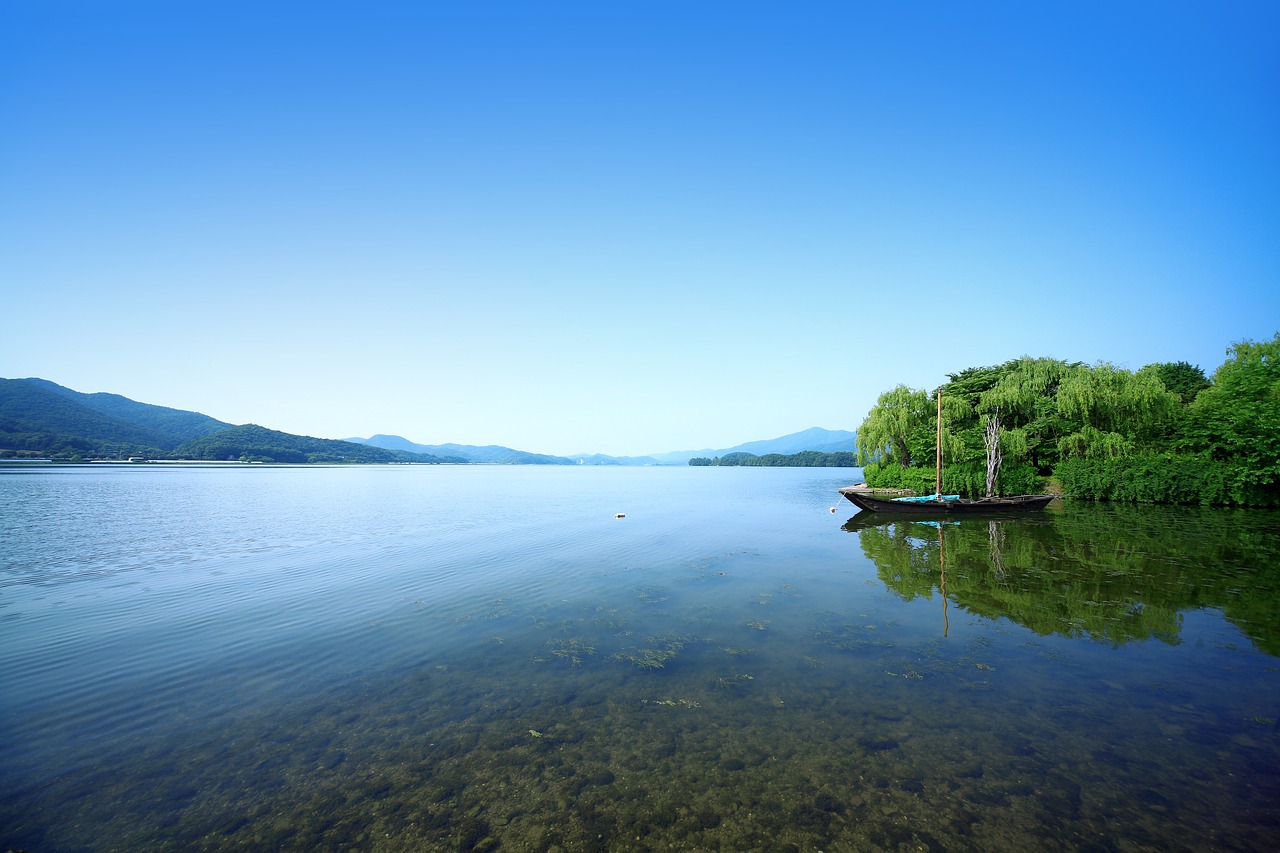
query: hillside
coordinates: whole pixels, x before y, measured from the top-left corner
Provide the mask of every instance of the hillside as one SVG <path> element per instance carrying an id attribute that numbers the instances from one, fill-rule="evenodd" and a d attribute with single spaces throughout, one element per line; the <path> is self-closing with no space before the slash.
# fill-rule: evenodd
<path id="1" fill-rule="evenodd" d="M 176 444 L 204 436 L 234 426 L 200 413 L 138 402 L 117 394 L 105 393 L 82 393 L 43 379 L 20 380 L 46 389 L 107 416 L 148 428 L 169 437 Z"/>
<path id="2" fill-rule="evenodd" d="M 296 463 L 316 462 L 377 463 L 399 462 L 564 465 L 685 465 L 694 457 L 722 458 L 737 453 L 763 457 L 804 453 L 837 454 L 854 450 L 854 433 L 815 428 L 774 439 L 751 442 L 722 450 L 682 451 L 638 457 L 615 457 L 599 454 L 577 454 L 567 457 L 533 453 L 496 445 L 480 446 L 457 444 L 423 445 L 393 434 L 338 440 L 295 435 L 253 425 L 234 426 L 200 413 L 143 403 L 112 393 L 82 393 L 44 379 L 0 379 L 0 458 L 45 457 L 62 460 L 147 458 L 152 459 L 245 460 Z"/>
<path id="3" fill-rule="evenodd" d="M 250 424 L 231 428 L 184 443 L 174 453 L 179 458 L 218 461 L 231 460 L 291 463 L 389 463 L 394 462 L 439 463 L 464 461 L 459 459 L 375 447 L 359 443 L 294 435 Z"/>
<path id="4" fill-rule="evenodd" d="M 90 459 L 125 459 L 136 456 L 151 459 L 243 460 L 285 462 L 433 463 L 466 461 L 461 458 L 378 448 L 347 442 L 293 435 L 253 425 L 233 426 L 199 413 L 141 403 L 119 395 L 103 393 L 84 394 L 43 379 L 0 379 L 0 458 L 44 457 L 67 460 Z"/>
<path id="5" fill-rule="evenodd" d="M 166 453 L 185 440 L 168 431 L 97 410 L 55 389 L 62 387 L 41 380 L 19 379 L 0 379 L 0 451 L 8 455 L 35 455 L 61 457 L 100 455 L 114 457 L 137 455 L 153 456 Z"/>

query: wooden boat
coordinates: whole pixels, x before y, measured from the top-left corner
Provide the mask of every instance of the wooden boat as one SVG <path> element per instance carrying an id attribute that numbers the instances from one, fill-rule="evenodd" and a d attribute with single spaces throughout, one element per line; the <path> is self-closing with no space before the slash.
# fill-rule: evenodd
<path id="1" fill-rule="evenodd" d="M 967 513 L 992 513 L 1039 510 L 1044 508 L 1056 495 L 1027 495 L 973 499 L 930 499 L 905 501 L 873 496 L 855 487 L 840 488 L 840 493 L 861 509 L 871 512 L 880 512 L 912 515 L 922 517 Z"/>
<path id="2" fill-rule="evenodd" d="M 942 494 L 942 480 L 943 464 L 941 387 L 937 393 L 938 406 L 937 421 L 936 490 L 934 496 L 891 498 L 875 497 L 855 486 L 840 488 L 840 493 L 864 511 L 902 514 L 920 517 L 975 513 L 992 513 L 1040 510 L 1054 499 L 1056 495 L 1028 495 L 966 499 Z"/>

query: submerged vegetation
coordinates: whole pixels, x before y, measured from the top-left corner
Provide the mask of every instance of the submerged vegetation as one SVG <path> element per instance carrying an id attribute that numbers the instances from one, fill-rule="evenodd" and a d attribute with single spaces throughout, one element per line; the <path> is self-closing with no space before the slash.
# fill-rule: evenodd
<path id="1" fill-rule="evenodd" d="M 745 554 L 715 558 L 724 572 L 706 573 L 702 560 L 603 573 L 590 591 L 553 587 L 471 602 L 454 615 L 455 632 L 402 662 L 197 723 L 183 716 L 103 774 L 94 767 L 0 806 L 0 817 L 30 849 L 358 849 L 371 849 L 494 850 L 986 850 L 1057 849 L 1066 837 L 1085 847 L 1199 848 L 1270 849 L 1277 747 L 1270 691 L 1280 628 L 1273 617 L 1280 592 L 1280 537 L 1233 509 L 1078 506 L 1028 519 L 855 526 L 835 562 Z M 416 601 L 402 613 L 406 625 L 436 621 L 438 613 Z M 1220 613 L 1244 634 L 1207 629 Z M 1262 690 L 1236 686 L 1261 676 Z"/>
<path id="2" fill-rule="evenodd" d="M 1267 342 L 1239 342 L 1228 348 L 1228 358 L 1209 379 L 1199 367 L 1183 362 L 1152 364 L 1134 372 L 1105 363 L 1092 366 L 1045 358 L 1021 358 L 996 366 L 969 368 L 951 375 L 942 388 L 943 491 L 974 495 L 986 492 L 988 436 L 996 435 L 1003 463 L 994 482 L 994 493 L 1009 494 L 1042 491 L 1044 478 L 1056 477 L 1065 493 L 1088 499 L 1211 505 L 1280 506 L 1280 335 Z M 881 395 L 859 429 L 859 457 L 869 486 L 933 492 L 936 473 L 936 408 L 929 393 L 901 385 Z"/>

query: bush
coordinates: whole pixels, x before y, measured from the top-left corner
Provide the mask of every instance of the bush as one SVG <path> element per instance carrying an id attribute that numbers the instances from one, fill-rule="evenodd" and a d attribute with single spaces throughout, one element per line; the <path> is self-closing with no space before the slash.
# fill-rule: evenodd
<path id="1" fill-rule="evenodd" d="M 884 489 L 907 489 L 919 494 L 934 494 L 936 479 L 935 468 L 915 467 L 903 468 L 895 462 L 889 462 L 874 462 L 864 467 L 864 478 L 867 485 L 873 488 Z"/>
<path id="2" fill-rule="evenodd" d="M 986 461 L 972 461 L 944 467 L 944 484 L 946 491 L 972 497 L 984 497 L 986 493 Z M 1043 479 L 1030 463 L 1010 463 L 1002 466 L 996 482 L 995 495 L 1039 494 L 1044 491 Z"/>
<path id="3" fill-rule="evenodd" d="M 872 463 L 864 468 L 864 477 L 868 487 L 884 489 L 908 489 L 918 494 L 933 494 L 936 487 L 936 468 L 923 466 L 904 468 L 894 462 L 884 463 Z M 985 461 L 945 465 L 943 475 L 943 492 L 949 494 L 958 494 L 968 497 L 984 497 L 986 490 L 986 472 Z M 1035 494 L 1043 492 L 1043 481 L 1032 464 L 1016 463 L 1003 466 L 997 481 L 997 495 Z"/>
<path id="4" fill-rule="evenodd" d="M 1085 499 L 1136 503 L 1265 506 L 1280 506 L 1280 486 L 1275 483 L 1258 484 L 1252 470 L 1243 465 L 1188 456 L 1166 454 L 1116 459 L 1081 459 L 1062 461 L 1054 471 L 1061 481 L 1065 494 Z"/>

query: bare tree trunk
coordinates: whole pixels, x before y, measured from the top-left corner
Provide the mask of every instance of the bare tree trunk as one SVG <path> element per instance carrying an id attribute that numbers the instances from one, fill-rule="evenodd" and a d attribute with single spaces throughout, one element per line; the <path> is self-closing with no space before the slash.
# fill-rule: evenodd
<path id="1" fill-rule="evenodd" d="M 1000 423 L 997 411 L 987 418 L 984 440 L 987 453 L 986 489 L 986 497 L 993 497 L 1002 459 L 999 443 Z"/>

